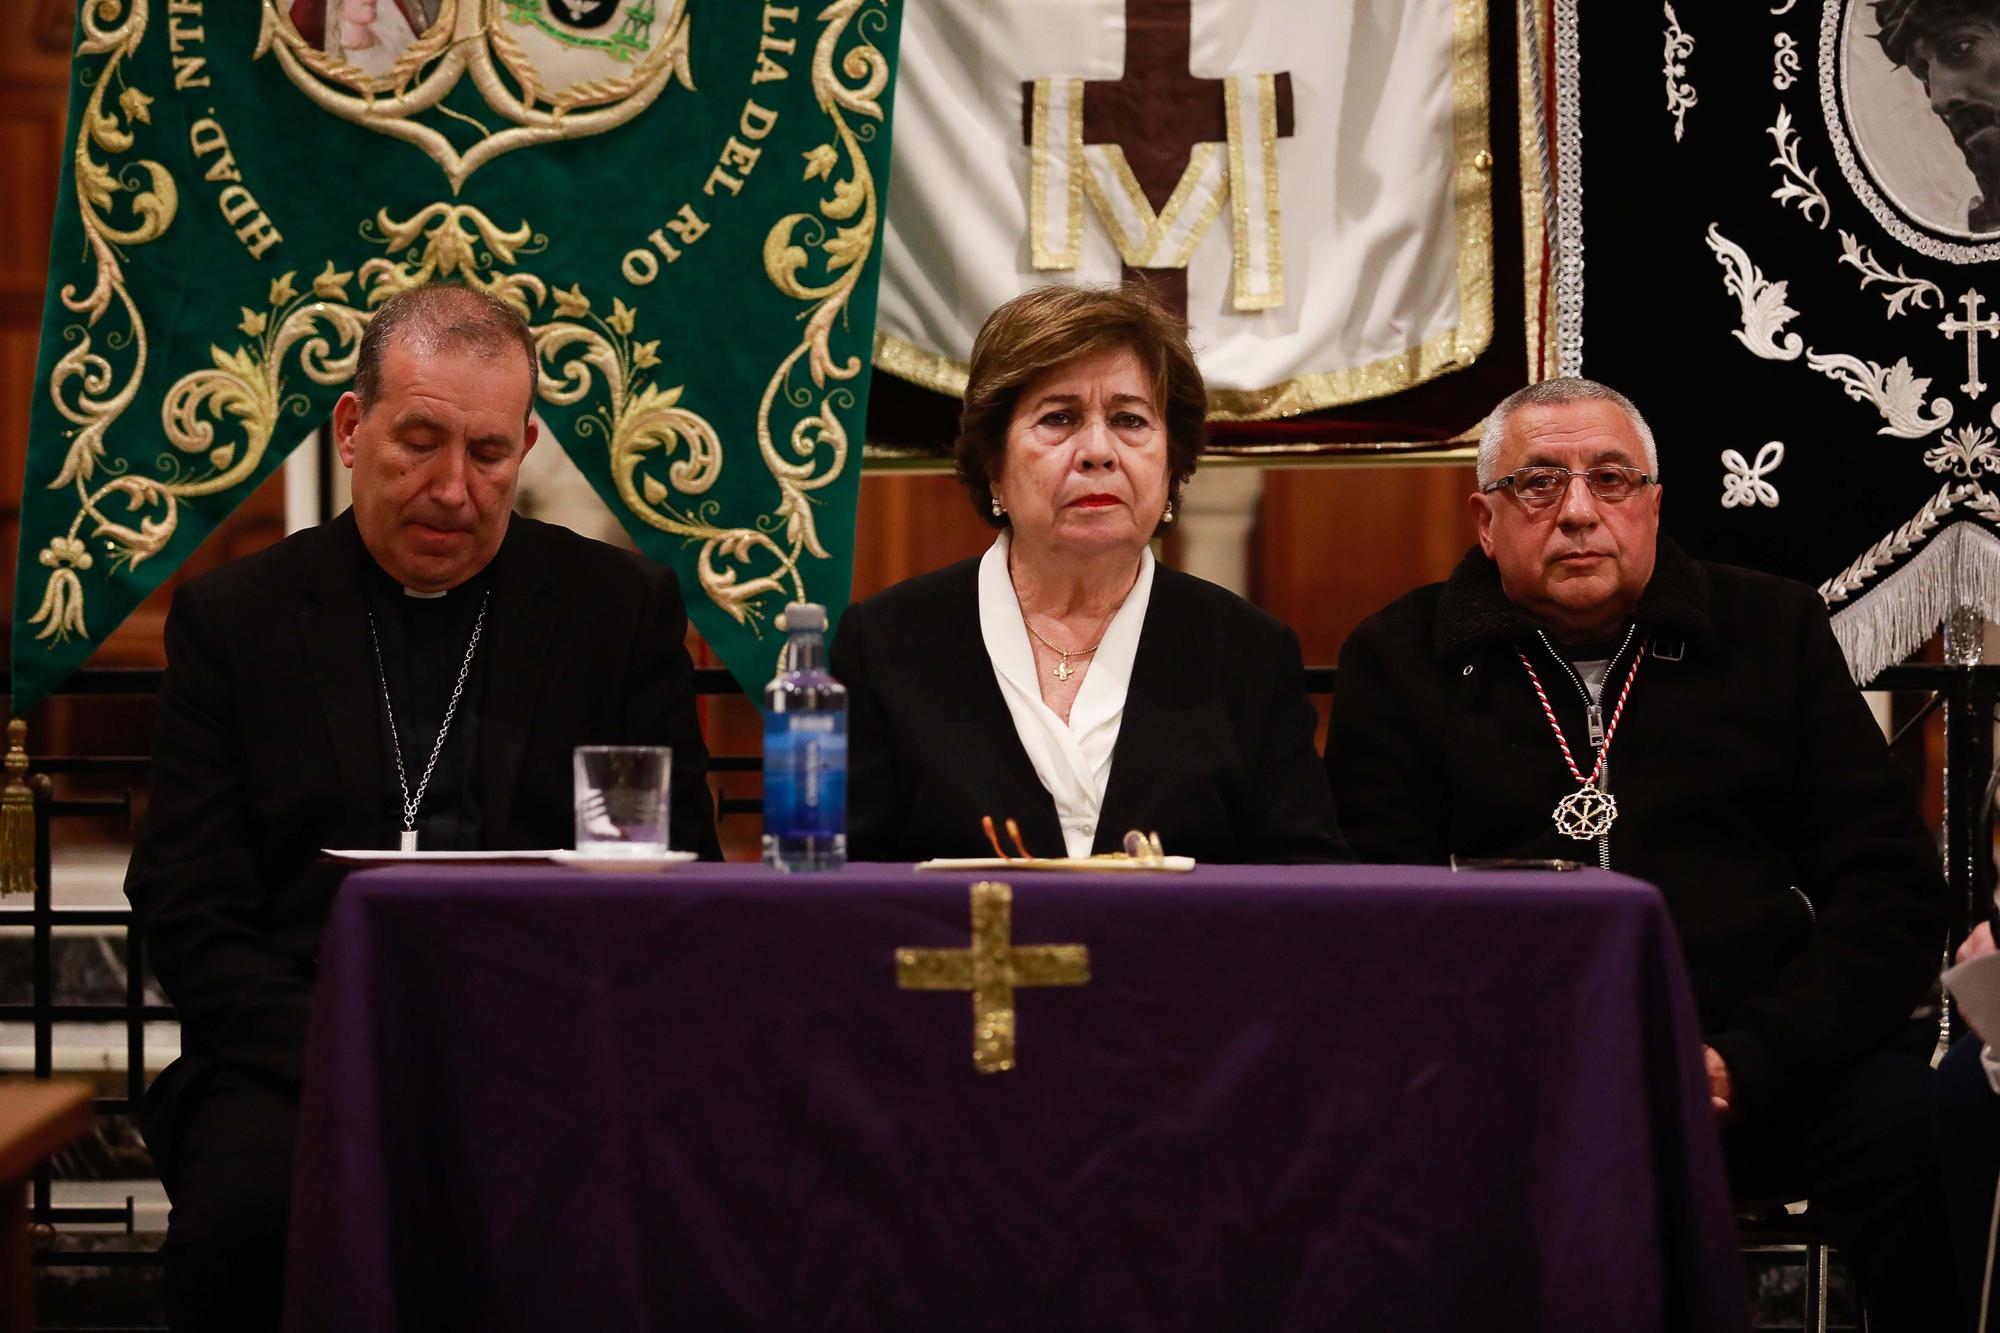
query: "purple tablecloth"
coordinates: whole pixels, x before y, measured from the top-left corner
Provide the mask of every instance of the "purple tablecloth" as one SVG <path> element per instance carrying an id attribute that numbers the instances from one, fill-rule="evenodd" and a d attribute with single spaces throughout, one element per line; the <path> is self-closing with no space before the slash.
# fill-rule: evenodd
<path id="1" fill-rule="evenodd" d="M 292 1330 L 995 1329 L 1743 1329 L 1742 1272 L 1689 996 L 1670 922 L 1651 888 L 1606 873 L 1458 875 L 1420 868 L 1204 868 L 1191 876 L 1013 876 L 1013 944 L 1086 944 L 1088 984 L 1018 991 L 1018 1067 L 975 1072 L 968 993 L 897 988 L 897 947 L 965 948 L 970 877 L 875 865 L 794 878 L 735 864 L 631 877 L 533 868 L 379 870 L 350 878 L 329 921 L 310 1040 L 291 1239 Z"/>

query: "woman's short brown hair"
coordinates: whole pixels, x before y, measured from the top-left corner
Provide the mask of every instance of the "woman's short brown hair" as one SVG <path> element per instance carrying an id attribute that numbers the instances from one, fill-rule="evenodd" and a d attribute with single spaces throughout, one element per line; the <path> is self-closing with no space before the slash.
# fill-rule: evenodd
<path id="1" fill-rule="evenodd" d="M 1131 350 L 1146 372 L 1165 425 L 1169 505 L 1178 502 L 1182 485 L 1192 476 L 1206 441 L 1206 396 L 1204 382 L 1188 344 L 1185 322 L 1169 311 L 1141 280 L 1113 287 L 1040 286 L 1007 301 L 989 316 L 975 339 L 954 453 L 956 471 L 982 517 L 995 527 L 1006 526 L 1006 516 L 993 514 L 991 483 L 1005 452 L 1008 426 L 1020 392 L 1034 378 L 1052 368 L 1119 349 Z"/>

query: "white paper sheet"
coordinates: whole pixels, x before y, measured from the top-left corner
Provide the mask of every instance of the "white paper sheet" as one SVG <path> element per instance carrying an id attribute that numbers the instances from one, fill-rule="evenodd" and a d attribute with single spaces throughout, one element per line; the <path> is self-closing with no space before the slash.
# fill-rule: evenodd
<path id="1" fill-rule="evenodd" d="M 1955 999 L 1967 1024 L 1989 1044 L 2000 1038 L 2000 952 L 1991 952 L 1953 967 L 1942 974 L 1942 983 Z"/>

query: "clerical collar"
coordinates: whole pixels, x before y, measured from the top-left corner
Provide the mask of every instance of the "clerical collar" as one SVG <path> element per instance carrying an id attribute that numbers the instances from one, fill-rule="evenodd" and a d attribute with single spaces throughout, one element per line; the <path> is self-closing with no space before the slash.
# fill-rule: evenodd
<path id="1" fill-rule="evenodd" d="M 440 607 L 446 604 L 460 604 L 469 594 L 474 601 L 491 583 L 491 564 L 456 587 L 436 592 L 424 592 L 406 587 L 384 570 L 364 546 L 361 552 L 361 564 L 364 578 L 372 592 L 377 598 L 392 599 L 405 605 L 424 604 Z"/>

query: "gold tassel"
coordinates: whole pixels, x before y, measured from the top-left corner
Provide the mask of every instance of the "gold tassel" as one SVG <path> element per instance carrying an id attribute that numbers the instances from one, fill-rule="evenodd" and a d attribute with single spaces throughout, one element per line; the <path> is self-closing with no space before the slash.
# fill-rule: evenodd
<path id="1" fill-rule="evenodd" d="M 6 776 L 5 788 L 0 790 L 0 896 L 34 892 L 36 852 L 34 796 L 26 781 L 29 761 L 25 748 L 26 722 L 16 717 L 7 724 L 8 745 L 2 766 Z"/>

